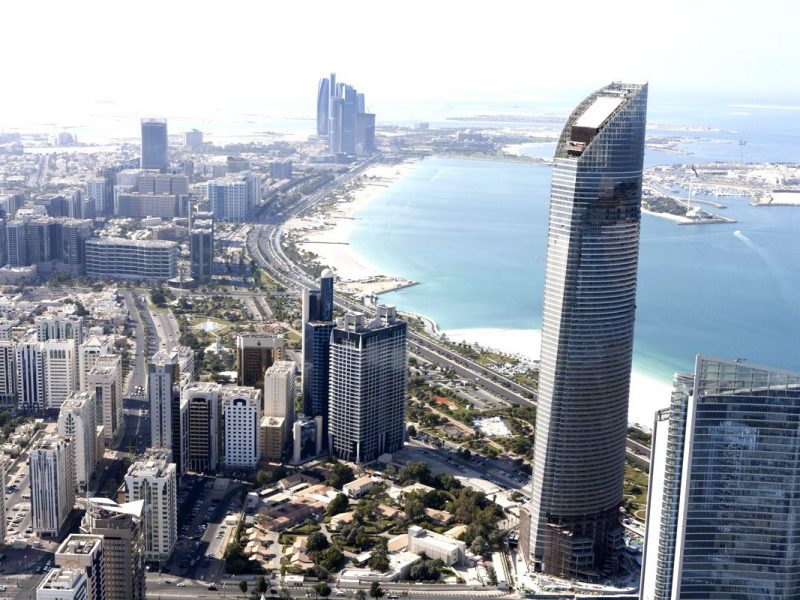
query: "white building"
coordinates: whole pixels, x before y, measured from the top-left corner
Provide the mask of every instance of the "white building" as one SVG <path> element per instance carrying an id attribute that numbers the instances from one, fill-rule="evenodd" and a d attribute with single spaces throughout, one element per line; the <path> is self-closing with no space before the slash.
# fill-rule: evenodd
<path id="1" fill-rule="evenodd" d="M 76 486 L 76 491 L 86 491 L 100 460 L 100 451 L 97 445 L 97 430 L 96 407 L 94 394 L 85 392 L 73 392 L 62 405 L 60 409 L 57 423 L 59 435 L 71 440 L 70 448 L 72 452 L 73 480 Z"/>
<path id="2" fill-rule="evenodd" d="M 84 322 L 84 318 L 80 316 L 61 314 L 51 314 L 38 317 L 35 320 L 38 341 L 43 342 L 50 340 L 74 340 L 77 347 L 84 342 L 83 334 Z"/>
<path id="3" fill-rule="evenodd" d="M 121 238 L 92 238 L 86 241 L 86 274 L 91 277 L 115 279 L 132 279 L 155 280 L 168 279 L 176 276 L 177 254 L 177 244 L 171 241 L 161 240 L 132 240 Z"/>
<path id="4" fill-rule="evenodd" d="M 166 448 L 173 449 L 173 432 L 178 431 L 180 427 L 179 418 L 179 369 L 177 352 L 173 350 L 168 352 L 163 350 L 156 353 L 152 358 L 148 366 L 147 389 L 150 407 L 151 443 L 152 448 Z"/>
<path id="5" fill-rule="evenodd" d="M 214 180 L 207 182 L 207 196 L 210 208 L 214 215 L 215 221 L 236 222 L 243 222 L 249 217 L 253 207 L 252 199 L 248 183 L 240 177 L 230 176 Z"/>
<path id="6" fill-rule="evenodd" d="M 70 534 L 57 549 L 54 555 L 54 562 L 57 567 L 68 568 L 74 568 L 79 567 L 85 570 L 87 577 L 87 594 L 88 600 L 105 600 L 105 580 L 104 541 L 102 535 Z"/>
<path id="7" fill-rule="evenodd" d="M 261 391 L 252 388 L 240 386 L 224 386 L 222 390 L 222 406 L 224 434 L 224 465 L 226 469 L 234 469 L 241 468 L 254 469 L 259 459 L 260 441 L 260 421 Z"/>
<path id="8" fill-rule="evenodd" d="M 109 442 L 116 440 L 124 428 L 123 407 L 123 384 L 121 356 L 113 354 L 109 354 L 96 357 L 93 366 L 87 375 L 87 390 L 93 394 L 95 398 L 98 425 L 103 426 L 105 440 Z"/>
<path id="9" fill-rule="evenodd" d="M 6 340 L 0 340 L 0 409 L 5 410 L 12 410 L 17 407 L 16 366 L 16 357 L 15 342 Z"/>
<path id="10" fill-rule="evenodd" d="M 220 414 L 220 384 L 208 382 L 191 382 L 181 389 L 181 413 L 186 415 L 180 420 L 184 429 L 181 434 L 181 438 L 187 441 L 186 459 L 185 464 L 187 470 L 197 473 L 214 473 L 218 469 L 220 460 L 221 427 Z"/>
<path id="11" fill-rule="evenodd" d="M 104 205 L 107 192 L 107 182 L 105 178 L 98 178 L 100 177 L 87 180 L 86 185 L 86 197 L 94 201 L 95 211 L 97 216 L 103 215 L 105 207 Z"/>
<path id="12" fill-rule="evenodd" d="M 441 559 L 445 565 L 449 566 L 462 563 L 465 556 L 466 546 L 465 542 L 453 539 L 443 535 L 423 529 L 417 526 L 410 526 L 408 530 L 408 537 L 407 550 L 416 554 L 424 554 L 432 559 Z"/>
<path id="13" fill-rule="evenodd" d="M 52 339 L 44 342 L 45 392 L 46 401 L 45 405 L 47 409 L 58 409 L 72 392 L 78 389 L 76 346 L 74 340 L 69 339 L 63 340 Z"/>
<path id="14" fill-rule="evenodd" d="M 265 371 L 264 382 L 263 411 L 264 416 L 273 417 L 279 417 L 285 419 L 285 430 L 284 435 L 286 440 L 291 439 L 292 427 L 295 419 L 296 367 L 294 361 L 278 361 Z"/>
<path id="15" fill-rule="evenodd" d="M 28 413 L 39 413 L 45 409 L 44 344 L 36 341 L 32 336 L 28 336 L 16 344 L 16 380 L 19 410 Z"/>
<path id="16" fill-rule="evenodd" d="M 69 439 L 56 435 L 48 435 L 36 442 L 29 455 L 32 528 L 37 535 L 56 537 L 72 510 L 75 496 L 74 489 L 72 458 L 73 454 Z"/>
<path id="17" fill-rule="evenodd" d="M 85 569 L 79 568 L 56 567 L 50 570 L 45 576 L 37 588 L 37 600 L 90 600 L 88 592 L 88 581 Z"/>
<path id="18" fill-rule="evenodd" d="M 110 341 L 104 337 L 93 336 L 78 346 L 78 366 L 80 391 L 88 391 L 88 384 L 87 375 L 94 365 L 98 357 L 104 355 L 111 354 L 113 350 Z"/>
<path id="19" fill-rule="evenodd" d="M 145 545 L 144 549 L 145 560 L 166 562 L 172 554 L 177 538 L 177 470 L 170 450 L 149 448 L 142 457 L 132 464 L 125 477 L 126 496 L 129 501 L 144 500 L 143 522 Z"/>
<path id="20" fill-rule="evenodd" d="M 7 530 L 6 513 L 6 502 L 5 497 L 6 487 L 5 487 L 7 468 L 7 459 L 5 454 L 0 453 L 0 542 L 5 542 Z"/>

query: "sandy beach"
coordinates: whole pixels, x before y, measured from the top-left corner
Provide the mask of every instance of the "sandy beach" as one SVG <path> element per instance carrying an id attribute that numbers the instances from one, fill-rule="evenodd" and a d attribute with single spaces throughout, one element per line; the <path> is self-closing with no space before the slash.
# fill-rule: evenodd
<path id="1" fill-rule="evenodd" d="M 695 222 L 685 216 L 675 215 L 670 213 L 662 212 L 657 212 L 649 210 L 642 208 L 641 210 L 643 214 L 651 215 L 657 217 L 672 221 L 678 223 L 692 223 Z"/>
<path id="2" fill-rule="evenodd" d="M 442 332 L 450 341 L 476 343 L 485 348 L 523 357 L 533 361 L 539 358 L 541 339 L 541 332 L 537 329 L 499 329 L 481 328 L 473 329 L 447 330 Z M 638 369 L 634 366 L 631 378 L 629 409 L 629 422 L 638 424 L 651 430 L 655 411 L 669 406 L 671 388 L 671 384 Z"/>
<path id="3" fill-rule="evenodd" d="M 305 217 L 292 219 L 285 224 L 284 230 L 296 239 L 299 247 L 317 255 L 319 263 L 332 269 L 337 277 L 336 287 L 345 292 L 356 294 L 374 295 L 416 284 L 411 281 L 387 275 L 352 250 L 349 244 L 349 237 L 354 225 L 354 215 L 383 192 L 395 181 L 411 168 L 412 163 L 404 163 L 396 165 L 377 165 L 367 170 L 353 189 L 336 195 L 333 204 L 325 207 L 318 213 Z"/>

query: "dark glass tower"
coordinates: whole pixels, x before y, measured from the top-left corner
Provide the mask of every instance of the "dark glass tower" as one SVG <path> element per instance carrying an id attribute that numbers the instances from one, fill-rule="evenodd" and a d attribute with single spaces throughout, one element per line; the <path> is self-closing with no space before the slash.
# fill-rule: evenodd
<path id="1" fill-rule="evenodd" d="M 303 413 L 309 417 L 322 416 L 326 432 L 327 431 L 328 413 L 330 336 L 335 324 L 333 320 L 333 272 L 326 268 L 321 275 L 320 288 L 305 290 L 303 304 Z"/>
<path id="2" fill-rule="evenodd" d="M 612 83 L 589 96 L 571 114 L 561 134 L 554 157 L 549 221 L 542 332 L 541 363 L 531 507 L 531 550 L 533 562 L 546 573 L 569 578 L 592 579 L 617 570 L 623 544 L 619 513 L 622 500 L 628 405 L 633 340 L 647 92 L 647 86 Z"/>
<path id="3" fill-rule="evenodd" d="M 328 78 L 321 78 L 319 82 L 317 101 L 317 135 L 324 136 L 328 134 L 329 117 L 328 112 L 330 96 L 330 82 Z"/>
<path id="4" fill-rule="evenodd" d="M 155 169 L 165 173 L 169 165 L 168 154 L 168 146 L 167 123 L 165 119 L 141 119 L 141 169 Z"/>
<path id="5" fill-rule="evenodd" d="M 740 360 L 726 360 L 698 355 L 694 375 L 676 375 L 670 411 L 659 411 L 654 432 L 647 517 L 646 550 L 642 581 L 642 600 L 660 600 L 700 598 L 715 600 L 787 599 L 800 597 L 800 443 L 800 374 L 749 364 Z"/>

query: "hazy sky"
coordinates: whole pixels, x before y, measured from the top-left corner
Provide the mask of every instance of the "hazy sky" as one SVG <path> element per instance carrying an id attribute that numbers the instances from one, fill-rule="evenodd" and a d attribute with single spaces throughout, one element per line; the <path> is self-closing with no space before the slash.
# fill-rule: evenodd
<path id="1" fill-rule="evenodd" d="M 106 99 L 158 115 L 160 107 L 193 109 L 216 107 L 262 112 L 288 105 L 305 114 L 319 77 L 332 70 L 367 94 L 368 102 L 425 100 L 577 98 L 612 79 L 651 82 L 651 95 L 717 95 L 745 102 L 772 99 L 800 105 L 800 34 L 800 1 L 701 1 L 658 2 L 643 0 L 619 2 L 541 1 L 509 2 L 371 1 L 187 1 L 5 2 L 0 9 L 3 25 L 3 92 L 0 99 L 3 123 L 12 115 L 88 105 Z"/>

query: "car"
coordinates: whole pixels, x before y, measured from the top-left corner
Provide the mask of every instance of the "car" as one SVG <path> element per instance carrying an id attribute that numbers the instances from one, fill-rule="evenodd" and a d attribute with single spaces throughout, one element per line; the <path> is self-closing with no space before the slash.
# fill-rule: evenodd
<path id="1" fill-rule="evenodd" d="M 346 593 L 342 590 L 337 590 L 335 594 L 337 596 L 346 596 Z"/>
<path id="2" fill-rule="evenodd" d="M 170 585 L 173 583 L 171 579 L 170 581 L 169 579 L 164 581 L 165 584 Z"/>
<path id="3" fill-rule="evenodd" d="M 218 589 L 216 585 L 212 583 L 213 584 L 208 585 L 207 590 L 210 591 L 217 591 L 217 589 Z"/>
<path id="4" fill-rule="evenodd" d="M 176 585 L 176 587 L 186 587 L 186 583 L 184 582 L 178 582 Z"/>

